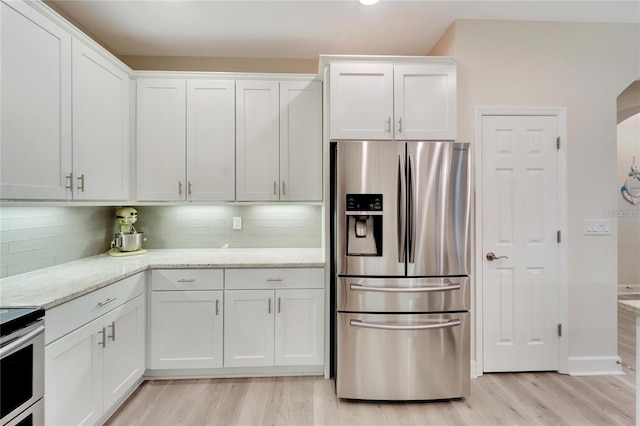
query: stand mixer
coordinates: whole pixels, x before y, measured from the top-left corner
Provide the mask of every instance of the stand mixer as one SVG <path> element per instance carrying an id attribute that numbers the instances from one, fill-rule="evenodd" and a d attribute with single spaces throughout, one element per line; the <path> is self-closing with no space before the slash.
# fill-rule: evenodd
<path id="1" fill-rule="evenodd" d="M 133 225 L 137 220 L 137 212 L 134 208 L 128 207 L 116 209 L 116 217 L 117 223 L 120 227 L 120 232 L 115 233 L 115 238 L 111 243 L 111 248 L 108 253 L 110 256 L 124 256 L 141 254 L 147 252 L 142 247 L 142 242 L 146 240 L 143 236 L 144 232 L 137 232 Z"/>

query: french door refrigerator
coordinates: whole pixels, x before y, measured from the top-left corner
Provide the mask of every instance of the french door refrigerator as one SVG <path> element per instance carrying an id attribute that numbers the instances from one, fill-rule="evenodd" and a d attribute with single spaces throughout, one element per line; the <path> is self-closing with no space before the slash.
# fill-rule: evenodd
<path id="1" fill-rule="evenodd" d="M 469 144 L 444 142 L 340 141 L 332 143 L 332 221 L 336 318 L 335 343 L 336 391 L 339 398 L 378 400 L 423 400 L 465 397 L 470 389 L 469 259 L 470 217 Z"/>

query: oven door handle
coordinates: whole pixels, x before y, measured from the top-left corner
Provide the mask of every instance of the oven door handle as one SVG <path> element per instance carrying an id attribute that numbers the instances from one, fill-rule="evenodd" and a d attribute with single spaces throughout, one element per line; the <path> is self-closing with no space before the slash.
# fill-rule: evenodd
<path id="1" fill-rule="evenodd" d="M 447 291 L 458 290 L 462 288 L 460 283 L 443 286 L 415 287 L 391 287 L 393 288 L 385 287 L 372 287 L 364 286 L 360 284 L 352 283 L 350 286 L 350 290 L 357 291 L 379 292 L 390 293 L 402 293 L 425 292 L 434 292 Z"/>
<path id="2" fill-rule="evenodd" d="M 0 360 L 16 351 L 40 334 L 44 332 L 45 329 L 43 325 L 40 325 L 39 327 L 10 343 L 0 348 Z"/>
<path id="3" fill-rule="evenodd" d="M 350 319 L 350 325 L 354 327 L 366 328 L 384 330 L 388 330 L 401 331 L 406 330 L 411 331 L 440 329 L 454 327 L 460 325 L 461 321 L 457 319 L 450 320 L 446 322 L 426 325 L 388 325 L 364 322 L 360 320 Z"/>

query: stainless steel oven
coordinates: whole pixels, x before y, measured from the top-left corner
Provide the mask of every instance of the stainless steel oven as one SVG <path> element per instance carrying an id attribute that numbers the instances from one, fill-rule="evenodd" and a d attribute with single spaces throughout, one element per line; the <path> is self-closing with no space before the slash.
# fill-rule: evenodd
<path id="1" fill-rule="evenodd" d="M 0 308 L 0 412 L 1 416 L 0 425 L 7 426 L 44 425 L 44 310 L 40 308 Z"/>

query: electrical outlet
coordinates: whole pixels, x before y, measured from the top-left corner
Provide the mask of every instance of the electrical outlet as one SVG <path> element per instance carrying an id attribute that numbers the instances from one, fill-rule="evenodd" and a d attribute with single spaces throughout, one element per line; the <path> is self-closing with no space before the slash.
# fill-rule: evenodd
<path id="1" fill-rule="evenodd" d="M 603 220 L 584 220 L 585 226 L 584 235 L 610 235 L 611 233 L 610 226 L 610 222 L 607 218 Z"/>
<path id="2" fill-rule="evenodd" d="M 242 228 L 242 218 L 240 217 L 233 217 L 233 229 L 236 230 L 241 230 Z"/>

